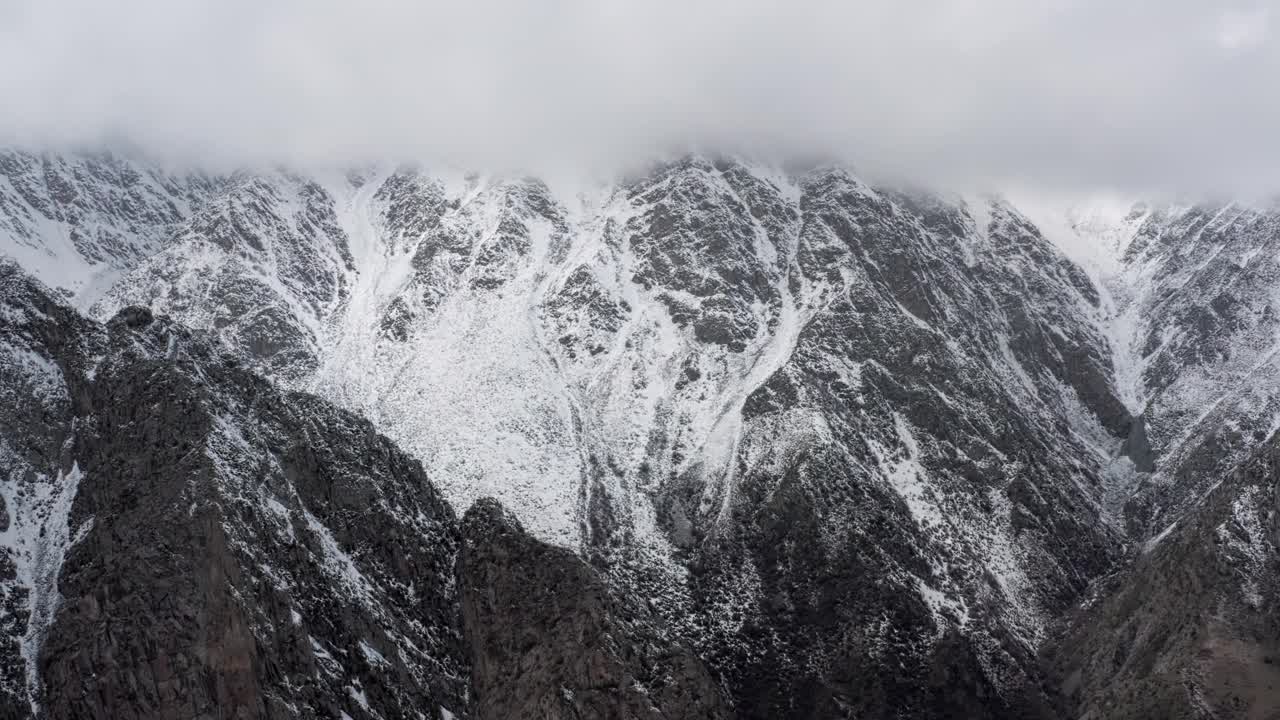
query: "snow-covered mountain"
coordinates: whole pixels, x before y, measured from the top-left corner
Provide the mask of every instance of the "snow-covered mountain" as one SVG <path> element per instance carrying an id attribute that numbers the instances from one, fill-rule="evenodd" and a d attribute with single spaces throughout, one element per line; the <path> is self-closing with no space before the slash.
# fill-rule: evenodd
<path id="1" fill-rule="evenodd" d="M 151 163 L 132 161 L 110 153 L 42 154 L 8 150 L 0 152 L 0 234 L 5 254 L 19 260 L 26 269 L 59 289 L 79 307 L 88 308 L 123 274 L 163 246 L 179 223 L 221 190 L 218 179 L 192 173 L 181 177 Z"/>
<path id="2" fill-rule="evenodd" d="M 665 160 L 630 176 L 585 181 L 489 175 L 422 166 L 372 167 L 342 173 L 242 172 L 223 177 L 170 173 L 111 155 L 5 155 L 0 201 L 0 248 L 101 322 L 146 305 L 172 337 L 181 324 L 285 391 L 306 391 L 363 416 L 427 471 L 394 482 L 437 489 L 459 514 L 485 496 L 473 526 L 533 535 L 518 551 L 556 565 L 580 556 L 624 602 L 576 606 L 634 648 L 662 636 L 693 655 L 616 655 L 617 669 L 652 690 L 654 657 L 678 658 L 680 684 L 706 717 L 1064 717 L 1059 689 L 1089 712 L 1090 696 L 1063 680 L 1076 650 L 1098 640 L 1063 626 L 1084 600 L 1101 608 L 1098 580 L 1124 584 L 1175 529 L 1204 521 L 1215 485 L 1274 431 L 1280 377 L 1272 377 L 1279 212 L 1265 207 L 1106 205 L 1061 209 L 1000 198 L 871 187 L 845 167 L 779 167 L 735 157 L 693 156 Z M 270 437 L 324 427 L 319 443 L 348 442 L 323 419 L 336 412 L 306 395 L 281 394 L 271 423 L 235 416 L 250 457 L 280 455 Z M 510 716 L 494 698 L 511 643 L 466 637 L 473 706 L 452 687 L 437 704 L 458 716 Z M 547 693 L 564 635 L 527 631 L 552 650 L 531 654 L 520 694 L 547 706 L 579 696 Z M 79 502 L 72 469 L 14 465 L 4 474 L 64 503 Z M 247 558 L 274 556 L 269 527 L 236 525 Z M 391 502 L 374 521 L 428 537 L 417 512 Z M 306 508 L 345 554 L 360 546 L 317 510 Z M 47 356 L 13 340 L 12 368 L 38 367 Z M 1275 576 L 1269 544 L 1247 575 L 1259 588 Z M 360 465 L 361 444 L 341 450 L 379 494 L 383 473 Z M 485 582 L 510 589 L 510 547 Z M 359 622 L 399 637 L 396 610 Z M 247 513 L 291 502 L 237 492 Z M 234 466 L 218 493 L 267 472 Z M 377 582 L 410 583 L 397 559 Z M 649 711 L 615 694 L 611 701 L 629 718 Z M 426 677 L 403 660 L 416 685 L 393 684 L 410 698 Z M 41 510 L 22 522 L 32 529 L 62 516 Z M 55 325 L 93 326 L 66 307 Z M 220 384 L 206 373 L 187 374 L 188 385 Z"/>
<path id="3" fill-rule="evenodd" d="M 0 393 L 6 403 L 1 449 L 5 469 L 0 586 L 4 612 L 0 648 L 0 717 L 215 717 L 448 718 L 503 716 L 483 711 L 485 702 L 499 704 L 506 690 L 482 684 L 483 673 L 525 648 L 541 627 L 554 625 L 572 637 L 550 637 L 539 651 L 575 654 L 583 668 L 575 675 L 556 665 L 524 668 L 527 686 L 565 693 L 559 711 L 590 717 L 617 694 L 601 687 L 607 681 L 654 717 L 722 717 L 718 690 L 700 659 L 659 632 L 643 608 L 601 612 L 601 602 L 628 608 L 580 558 L 532 539 L 498 509 L 476 510 L 462 522 L 414 461 L 361 418 L 306 394 L 285 392 L 251 372 L 215 338 L 133 306 L 102 325 L 86 319 L 8 261 L 0 264 L 0 340 L 5 351 Z M 561 587 L 534 584 L 539 604 L 515 608 L 506 597 L 527 591 L 536 577 L 575 579 Z M 626 637 L 613 633 L 616 616 L 625 621 Z"/>
<path id="4" fill-rule="evenodd" d="M 1217 204 L 1160 206 L 1134 205 L 1122 219 L 1110 222 L 1103 237 L 1111 241 L 1110 251 L 1118 258 L 1117 272 L 1104 280 L 1124 295 L 1117 307 L 1128 330 L 1124 351 L 1134 359 L 1128 383 L 1154 454 L 1160 461 L 1138 495 L 1132 498 L 1132 520 L 1142 526 L 1140 533 L 1158 534 L 1199 501 L 1217 479 L 1241 461 L 1280 426 L 1280 270 L 1280 205 Z"/>

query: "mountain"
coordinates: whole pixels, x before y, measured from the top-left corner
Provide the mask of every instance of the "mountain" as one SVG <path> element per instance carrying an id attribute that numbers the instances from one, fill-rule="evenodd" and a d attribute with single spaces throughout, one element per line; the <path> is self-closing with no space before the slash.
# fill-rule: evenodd
<path id="1" fill-rule="evenodd" d="M 1121 657 L 1122 625 L 1152 579 L 1174 571 L 1209 572 L 1228 554 L 1194 551 L 1221 526 L 1249 528 L 1238 583 L 1197 583 L 1197 608 L 1229 601 L 1236 586 L 1259 588 L 1238 617 L 1270 609 L 1276 534 L 1265 530 L 1269 471 L 1256 460 L 1274 429 L 1275 210 L 1267 207 L 1119 204 L 1048 209 L 999 197 L 871 186 L 842 166 L 777 166 L 727 155 L 668 158 L 627 176 L 571 181 L 409 166 L 322 172 L 165 173 L 143 162 L 109 155 L 38 156 L 13 152 L 0 193 L 0 246 L 93 319 L 41 291 L 15 292 L 12 308 L 56 307 L 57 350 L 13 339 L 11 368 L 139 366 L 122 385 L 98 369 L 65 375 L 41 395 L 15 384 L 26 414 L 56 427 L 37 440 L 26 418 L 6 428 L 8 499 L 37 478 L 41 498 L 17 506 L 18 525 L 76 538 L 70 513 L 28 508 L 83 506 L 74 519 L 141 512 L 131 528 L 163 515 L 164 477 L 208 476 L 201 502 L 220 508 L 217 523 L 242 585 L 209 581 L 259 641 L 293 605 L 261 589 L 276 581 L 344 609 L 310 634 L 341 668 L 297 655 L 249 663 L 273 669 L 238 687 L 251 718 L 283 711 L 360 717 L 362 697 L 380 717 L 423 715 L 566 717 L 1107 717 L 1119 706 L 1184 717 L 1233 717 L 1233 699 L 1204 698 L 1213 674 L 1174 673 L 1157 707 L 1123 695 L 1157 677 L 1148 665 L 1103 671 L 1100 658 Z M 9 594 L 19 658 L 46 658 L 13 677 L 65 697 L 41 666 L 81 650 L 34 640 L 69 588 L 111 585 L 112 572 L 78 576 L 57 553 L 107 552 L 96 535 L 76 541 L 6 540 L 21 569 Z M 128 423 L 98 427 L 117 411 L 164 427 L 189 448 L 218 442 L 244 456 L 203 470 L 138 444 Z M 176 541 L 155 530 L 109 541 L 113 553 L 210 546 L 208 533 Z M 1157 639 L 1194 625 L 1181 608 L 1156 602 L 1142 631 Z M 164 387 L 204 409 L 165 420 L 147 394 Z M 382 656 L 409 646 L 373 679 L 351 646 L 360 641 Z M 1210 632 L 1168 656 L 1192 669 Z M 95 465 L 63 445 L 98 436 Z M 122 240 L 82 250 L 83 227 Z M 137 384 L 147 363 L 182 377 Z M 1265 680 L 1265 642 L 1243 662 Z M 1263 525 L 1222 515 L 1240 501 Z M 139 587 L 160 587 L 174 567 L 156 569 Z M 168 354 L 198 346 L 191 370 Z M 286 515 L 293 550 L 271 522 Z M 1253 469 L 1254 484 L 1221 481 Z M 352 598 L 352 573 L 369 584 Z M 59 196 L 62 176 L 82 184 Z"/>
<path id="2" fill-rule="evenodd" d="M 18 572 L 10 598 L 30 592 L 31 618 L 21 644 L 21 660 L 28 664 L 27 691 L 48 716 L 158 717 L 175 712 L 313 716 L 372 705 L 384 716 L 409 717 L 427 707 L 431 717 L 464 703 L 466 658 L 462 655 L 459 602 L 451 575 L 460 535 L 452 510 L 422 475 L 422 470 L 360 419 L 309 397 L 282 395 L 199 336 L 142 308 L 129 309 L 104 327 L 79 320 L 11 266 L 3 268 L 6 348 L 26 353 L 29 375 L 6 374 L 7 389 L 19 398 L 37 389 L 61 399 L 56 408 L 40 408 L 48 428 L 28 441 L 56 440 L 12 479 L 5 496 L 15 540 L 10 557 Z M 14 683 L 11 703 L 20 704 L 22 684 Z M 21 427 L 5 435 L 25 439 Z"/>
<path id="3" fill-rule="evenodd" d="M 1276 263 L 1280 216 L 1273 205 L 1217 204 L 1152 206 L 1139 202 L 1117 212 L 1069 211 L 1066 232 L 1095 243 L 1104 261 L 1095 265 L 1102 282 L 1116 297 L 1116 323 L 1128 329 L 1129 393 L 1151 451 L 1126 502 L 1125 518 L 1136 555 L 1124 571 L 1105 577 L 1069 621 L 1067 635 L 1048 647 L 1081 717 L 1269 717 L 1280 704 L 1275 615 L 1277 596 L 1277 473 L 1274 432 L 1277 428 L 1276 322 L 1280 268 Z"/>
<path id="4" fill-rule="evenodd" d="M 83 319 L 12 264 L 0 265 L 0 293 L 5 313 L 0 329 L 9 361 L 2 391 L 20 412 L 6 418 L 4 563 L 3 710 L 6 717 L 283 717 L 430 718 L 477 717 L 512 717 L 486 708 L 504 702 L 505 691 L 481 683 L 479 671 L 505 660 L 510 650 L 500 639 L 467 644 L 465 638 L 507 627 L 517 637 L 572 616 L 561 603 L 582 603 L 581 588 L 595 583 L 600 603 L 609 596 L 592 569 L 570 553 L 540 544 L 514 524 L 473 511 L 464 525 L 415 462 L 360 418 L 312 396 L 281 391 L 248 370 L 216 340 L 133 306 L 102 325 Z M 685 717 L 680 694 L 650 699 L 643 684 L 672 662 L 680 667 L 683 693 L 700 681 L 706 698 L 717 692 L 700 660 L 643 627 L 626 638 L 643 653 L 644 668 L 635 668 L 630 646 L 607 634 L 573 638 L 572 651 L 587 659 L 621 654 L 612 667 L 588 667 L 585 678 L 555 665 L 538 670 L 545 688 L 612 681 L 620 685 L 596 689 L 597 698 L 563 700 L 564 707 L 606 707 L 626 692 L 646 699 L 640 707 L 656 717 Z M 572 587 L 548 588 L 541 604 L 517 613 L 492 599 L 521 581 L 503 565 L 516 551 L 539 556 L 538 571 L 575 579 Z M 602 620 L 599 609 L 583 606 L 583 626 Z"/>
<path id="5" fill-rule="evenodd" d="M 18 259 L 27 270 L 49 282 L 80 307 L 87 308 L 123 274 L 163 246 L 176 225 L 220 191 L 220 180 L 198 174 L 176 175 L 153 163 L 136 161 L 110 153 L 39 154 L 14 150 L 0 151 L 0 237 L 4 238 L 4 254 Z"/>
<path id="6" fill-rule="evenodd" d="M 1239 718 L 1274 717 L 1280 702 L 1280 629 L 1274 609 L 1280 596 L 1276 550 L 1280 527 L 1277 523 L 1277 446 L 1273 436 L 1234 469 L 1218 477 L 1195 509 L 1148 542 L 1126 571 L 1101 580 L 1087 603 L 1072 612 L 1066 635 L 1048 646 L 1046 653 L 1074 706 L 1075 716 L 1083 718 Z"/>

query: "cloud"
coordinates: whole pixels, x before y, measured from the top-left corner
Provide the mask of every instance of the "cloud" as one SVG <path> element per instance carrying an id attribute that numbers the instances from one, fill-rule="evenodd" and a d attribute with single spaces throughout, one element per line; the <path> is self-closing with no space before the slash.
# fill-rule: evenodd
<path id="1" fill-rule="evenodd" d="M 397 2 L 390 0 L 139 0 L 108 4 L 89 0 L 0 0 L 0 140 L 90 143 L 123 136 L 156 152 L 193 155 L 208 161 L 352 162 L 361 159 L 449 157 L 465 163 L 629 162 L 671 147 L 754 148 L 780 153 L 847 156 L 869 170 L 925 181 L 1237 190 L 1280 190 L 1279 93 L 1280 50 L 1266 32 L 1271 3 L 1245 3 L 1227 10 L 1209 0 L 516 0 Z"/>
<path id="2" fill-rule="evenodd" d="M 1264 43 L 1268 34 L 1269 8 L 1261 7 L 1249 11 L 1231 10 L 1222 13 L 1219 18 L 1217 39 L 1219 44 L 1225 51 L 1242 51 L 1254 48 Z"/>

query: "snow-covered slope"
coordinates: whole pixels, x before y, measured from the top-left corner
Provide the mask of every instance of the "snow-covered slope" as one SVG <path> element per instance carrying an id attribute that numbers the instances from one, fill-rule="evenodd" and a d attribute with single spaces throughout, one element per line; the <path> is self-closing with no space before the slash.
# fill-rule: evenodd
<path id="1" fill-rule="evenodd" d="M 1146 446 L 1133 489 L 1125 495 L 1124 518 L 1134 548 L 1129 565 L 1101 581 L 1085 602 L 1065 619 L 1065 632 L 1045 650 L 1075 717 L 1140 718 L 1263 717 L 1273 712 L 1278 702 L 1276 606 L 1280 599 L 1280 536 L 1276 532 L 1277 489 L 1276 438 L 1280 369 L 1277 365 L 1280 209 L 1269 203 L 1156 204 L 1091 201 L 1043 215 L 1054 239 L 1100 261 L 1091 265 L 1114 300 L 1103 322 L 1113 330 L 1123 371 L 1116 381 L 1140 418 L 1128 444 Z"/>
<path id="2" fill-rule="evenodd" d="M 52 287 L 59 289 L 82 309 L 91 306 L 121 275 L 162 247 L 178 224 L 220 188 L 220 180 L 195 173 L 173 174 L 153 164 L 107 153 L 39 154 L 0 148 L 0 251 L 20 261 L 25 269 Z"/>
<path id="3" fill-rule="evenodd" d="M 1141 422 L 1152 459 L 1137 494 L 1129 500 L 1130 530 L 1137 536 L 1156 536 L 1201 501 L 1214 482 L 1238 463 L 1280 425 L 1280 259 L 1280 208 L 1263 204 L 1160 204 L 1085 201 L 1064 211 L 1044 213 L 1046 227 L 1058 219 L 1054 239 L 1097 257 L 1096 274 L 1113 299 L 1108 321 L 1122 359 L 1116 383 Z"/>
<path id="4" fill-rule="evenodd" d="M 815 617 L 777 618 L 778 603 L 820 546 L 829 564 L 810 569 L 900 589 L 868 605 L 853 582 L 832 590 L 865 613 L 905 612 L 897 641 L 873 633 L 860 642 L 892 645 L 905 664 L 927 665 L 948 628 L 983 658 L 995 695 L 1023 682 L 1046 621 L 1118 555 L 1119 539 L 1104 517 L 1113 464 L 1131 421 L 1112 384 L 1111 353 L 1096 325 L 1102 301 L 1088 277 L 1056 251 L 1020 213 L 1003 201 L 876 190 L 838 167 L 790 173 L 743 160 L 693 157 L 663 163 L 629 180 L 573 185 L 406 167 L 306 179 L 282 173 L 238 178 L 175 233 L 173 242 L 115 286 L 96 310 L 101 316 L 140 301 L 217 334 L 278 380 L 319 393 L 361 413 L 418 458 L 459 507 L 485 495 L 500 498 L 536 536 L 583 552 L 656 601 L 687 637 L 718 654 L 741 688 L 757 688 L 762 658 L 780 654 L 796 669 L 830 664 L 833 647 L 800 648 Z M 797 625 L 780 640 L 732 640 L 749 621 Z M 764 712 L 798 712 L 785 692 L 746 699 Z M 825 703 L 849 703 L 859 690 L 845 684 Z M 782 509 L 796 516 L 788 529 L 765 519 Z M 689 576 L 689 563 L 716 571 Z"/>
<path id="5" fill-rule="evenodd" d="M 280 380 L 298 380 L 315 371 L 325 324 L 348 299 L 354 267 L 346 233 L 336 220 L 333 197 L 317 182 L 282 172 L 261 176 L 240 175 L 225 181 L 226 188 L 173 228 L 163 249 L 150 255 L 125 279 L 111 288 L 93 310 L 100 317 L 110 317 L 119 308 L 140 303 L 182 319 L 191 327 L 215 331 L 227 344 Z"/>
<path id="6" fill-rule="evenodd" d="M 460 512 L 482 497 L 498 497 L 535 537 L 578 552 L 709 661 L 743 717 L 813 716 L 932 717 L 946 708 L 989 717 L 1055 716 L 1036 654 L 1059 618 L 1134 547 L 1195 508 L 1210 486 L 1274 426 L 1280 377 L 1273 374 L 1276 214 L 1267 208 L 1142 206 L 1116 200 L 1063 210 L 1052 203 L 872 187 L 842 167 L 780 168 L 742 158 L 694 156 L 665 161 L 627 177 L 571 182 L 420 166 L 374 167 L 346 173 L 244 172 L 214 181 L 147 181 L 147 198 L 167 188 L 187 199 L 107 261 L 33 230 L 6 236 L 4 251 L 67 288 L 101 320 L 139 304 L 217 337 L 226 349 L 282 386 L 310 391 L 360 414 L 417 459 Z M 58 183 L 47 180 L 8 208 L 8 217 L 30 215 Z M 42 259 L 70 256 L 65 282 Z M 119 159 L 120 176 L 153 177 Z M 937 676 L 962 678 L 940 691 Z"/>

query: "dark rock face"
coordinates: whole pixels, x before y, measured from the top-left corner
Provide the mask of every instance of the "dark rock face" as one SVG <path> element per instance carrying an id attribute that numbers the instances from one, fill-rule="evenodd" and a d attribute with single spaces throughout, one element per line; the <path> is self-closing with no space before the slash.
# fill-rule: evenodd
<path id="1" fill-rule="evenodd" d="M 1129 432 L 1121 449 L 1121 453 L 1130 459 L 1138 472 L 1150 473 L 1156 470 L 1154 455 L 1147 436 L 1145 418 L 1140 416 L 1132 422 Z"/>
<path id="2" fill-rule="evenodd" d="M 698 485 L 669 495 L 672 518 L 690 517 L 701 542 L 691 554 L 698 637 L 713 666 L 726 674 L 742 717 L 1052 717 L 1052 692 L 1037 666 L 1034 652 L 1048 620 L 1072 605 L 1090 581 L 1120 558 L 1114 535 L 1097 514 L 1102 482 L 1089 432 L 1117 446 L 1129 414 L 1105 383 L 1111 368 L 1103 340 L 1073 310 L 1088 299 L 1066 262 L 1018 214 L 996 202 L 976 238 L 973 218 L 937 199 L 880 195 L 840 171 L 812 175 L 804 187 L 798 268 L 823 304 L 805 326 L 789 359 L 744 402 L 741 448 L 712 504 Z M 1081 404 L 1100 426 L 1093 430 L 1063 422 Z M 1019 408 L 1062 407 L 1048 414 Z"/>
<path id="3" fill-rule="evenodd" d="M 1111 577 L 1094 590 L 1092 599 L 1073 614 L 1063 635 L 1045 650 L 1066 695 L 1073 703 L 1072 716 L 1087 719 L 1192 718 L 1271 718 L 1280 708 L 1280 529 L 1276 512 L 1280 502 L 1280 444 L 1274 436 L 1216 486 L 1195 511 L 1146 544 L 1128 572 Z"/>
<path id="4" fill-rule="evenodd" d="M 67 507 L 74 496 L 74 462 L 67 451 L 74 429 L 71 421 L 83 403 L 68 379 L 83 375 L 102 343 L 102 333 L 10 262 L 0 260 L 0 407 L 0 497 L 4 499 L 0 554 L 0 717 L 22 718 L 30 714 L 30 679 L 36 676 L 36 655 L 57 599 L 52 587 L 66 534 L 66 523 L 49 527 L 42 521 L 52 507 Z"/>
<path id="5" fill-rule="evenodd" d="M 471 651 L 475 717 L 481 720 L 615 718 L 619 720 L 646 719 L 719 720 L 730 716 L 714 677 L 693 653 L 672 641 L 664 632 L 658 619 L 638 598 L 621 598 L 597 573 L 573 553 L 532 540 L 515 519 L 493 500 L 483 498 L 469 509 L 462 522 L 463 545 L 458 561 L 467 639 Z"/>
<path id="6" fill-rule="evenodd" d="M 306 395 L 284 395 L 221 352 L 213 341 L 137 308 L 124 311 L 103 330 L 42 297 L 38 286 L 13 276 L 11 266 L 2 283 L 7 303 L 26 306 L 29 320 L 0 324 L 0 336 L 24 342 L 61 368 L 69 404 L 45 406 L 45 412 L 63 411 L 60 471 L 5 467 L 9 498 L 54 493 L 53 505 L 18 502 L 15 521 L 41 529 L 17 560 L 36 567 L 8 578 L 6 605 L 23 606 L 36 629 L 10 628 L 2 654 L 7 706 L 17 718 L 29 694 L 44 718 L 266 717 L 438 718 L 466 715 L 467 672 L 454 570 L 459 531 L 452 510 L 427 481 L 419 464 L 403 455 L 365 421 Z M 6 427 L 6 447 L 41 439 L 27 428 Z M 18 637 L 27 660 L 37 672 L 19 673 L 12 644 Z M 39 692 L 21 681 L 40 678 Z"/>
<path id="7" fill-rule="evenodd" d="M 143 328 L 151 324 L 155 318 L 149 307 L 141 306 L 130 306 L 120 310 L 110 322 L 110 325 L 123 325 L 131 329 L 138 329 Z"/>
<path id="8" fill-rule="evenodd" d="M 214 340 L 136 306 L 124 309 L 104 327 L 84 320 L 11 264 L 0 265 L 0 295 L 6 310 L 0 332 L 7 352 L 20 348 L 48 362 L 5 375 L 2 389 L 25 421 L 4 426 L 5 531 L 15 524 L 41 531 L 0 558 L 5 633 L 0 644 L 0 716 L 56 718 L 315 717 L 346 718 L 730 718 L 718 683 L 700 659 L 667 636 L 650 608 L 621 596 L 572 552 L 533 540 L 500 506 L 488 500 L 473 507 L 462 526 L 420 469 L 365 421 L 306 394 L 286 394 L 247 370 Z M 31 395 L 44 380 L 58 380 L 61 399 Z M 31 505 L 23 496 L 52 494 L 52 501 Z"/>
<path id="9" fill-rule="evenodd" d="M 678 324 L 691 326 L 698 340 L 740 351 L 762 330 L 753 303 L 764 303 L 770 310 L 764 321 L 775 322 L 780 301 L 773 272 L 759 248 L 762 243 L 775 253 L 782 237 L 759 237 L 753 215 L 769 216 L 768 199 L 776 195 L 776 189 L 760 187 L 760 181 L 739 169 L 737 174 L 722 173 L 719 168 L 700 158 L 689 158 L 659 169 L 629 189 L 631 202 L 644 210 L 626 228 L 630 248 L 640 259 L 634 279 L 647 289 L 655 288 Z M 775 233 L 794 219 L 794 210 L 779 205 L 771 219 Z M 751 208 L 739 197 L 738 188 L 756 205 Z"/>

